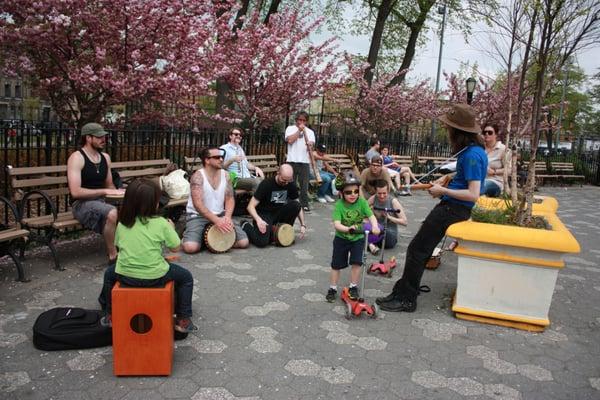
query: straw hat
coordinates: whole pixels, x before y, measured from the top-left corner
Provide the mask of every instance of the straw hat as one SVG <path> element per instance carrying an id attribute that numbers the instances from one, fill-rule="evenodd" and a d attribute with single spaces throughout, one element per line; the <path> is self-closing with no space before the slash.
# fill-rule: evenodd
<path id="1" fill-rule="evenodd" d="M 481 132 L 481 129 L 476 119 L 476 114 L 474 109 L 470 105 L 464 104 L 454 104 L 447 113 L 438 117 L 440 121 L 452 127 L 463 131 L 477 134 Z"/>

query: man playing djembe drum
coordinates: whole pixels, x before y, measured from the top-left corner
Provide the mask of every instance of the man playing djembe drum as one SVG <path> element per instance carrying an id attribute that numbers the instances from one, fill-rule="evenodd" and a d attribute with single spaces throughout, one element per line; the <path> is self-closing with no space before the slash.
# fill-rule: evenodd
<path id="1" fill-rule="evenodd" d="M 301 225 L 300 232 L 301 238 L 305 235 L 306 229 L 304 214 L 299 201 L 299 197 L 298 188 L 293 179 L 293 168 L 288 164 L 282 164 L 279 169 L 275 177 L 268 178 L 262 181 L 255 192 L 247 208 L 249 214 L 253 217 L 254 223 L 248 221 L 242 222 L 242 228 L 247 234 L 251 242 L 258 247 L 264 247 L 273 241 L 273 228 L 279 224 L 287 224 L 293 226 L 295 219 L 298 218 Z"/>
<path id="2" fill-rule="evenodd" d="M 208 224 L 213 224 L 221 234 L 230 234 L 235 231 L 234 248 L 244 248 L 250 245 L 246 234 L 240 227 L 234 225 L 231 219 L 234 207 L 234 192 L 227 172 L 222 169 L 224 154 L 223 150 L 216 147 L 211 147 L 201 150 L 200 157 L 204 167 L 194 173 L 190 180 L 190 194 L 186 209 L 186 226 L 183 236 L 183 250 L 187 253 L 195 253 L 200 251 L 204 238 L 204 231 Z"/>

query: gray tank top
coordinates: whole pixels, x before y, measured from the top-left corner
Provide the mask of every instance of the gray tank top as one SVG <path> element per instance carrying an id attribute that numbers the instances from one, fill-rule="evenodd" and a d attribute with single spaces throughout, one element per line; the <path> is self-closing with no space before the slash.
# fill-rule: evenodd
<path id="1" fill-rule="evenodd" d="M 374 204 L 373 202 L 374 207 L 388 208 L 392 208 L 392 197 L 388 196 L 387 200 L 384 202 L 380 202 L 378 198 L 375 195 L 374 200 Z M 378 221 L 380 224 L 384 224 L 385 220 L 383 211 L 374 211 Z M 397 233 L 397 224 L 392 222 L 388 222 L 388 232 Z M 393 215 L 391 216 L 396 216 L 396 214 L 388 213 Z"/>

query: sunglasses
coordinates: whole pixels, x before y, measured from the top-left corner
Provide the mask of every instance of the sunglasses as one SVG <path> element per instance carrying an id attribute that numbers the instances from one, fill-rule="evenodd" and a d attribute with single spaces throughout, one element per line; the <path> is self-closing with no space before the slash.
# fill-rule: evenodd
<path id="1" fill-rule="evenodd" d="M 209 156 L 208 158 L 211 159 L 218 159 L 222 160 L 225 158 L 221 155 L 217 155 L 213 156 Z"/>
<path id="2" fill-rule="evenodd" d="M 351 195 L 355 194 L 353 195 L 359 194 L 359 190 L 357 189 L 353 190 L 346 190 L 342 192 L 346 195 Z"/>
<path id="3" fill-rule="evenodd" d="M 483 131 L 484 135 L 488 135 L 490 136 L 495 134 L 496 133 L 492 130 L 485 130 Z"/>
<path id="4" fill-rule="evenodd" d="M 242 134 L 240 133 L 235 132 L 231 134 L 231 135 L 239 137 L 242 137 Z"/>

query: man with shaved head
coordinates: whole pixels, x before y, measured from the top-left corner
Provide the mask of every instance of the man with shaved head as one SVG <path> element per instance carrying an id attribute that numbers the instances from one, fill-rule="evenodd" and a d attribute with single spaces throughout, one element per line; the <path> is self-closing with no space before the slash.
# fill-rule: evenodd
<path id="1" fill-rule="evenodd" d="M 248 212 L 253 218 L 253 222 L 244 221 L 241 226 L 248 236 L 250 242 L 259 247 L 264 247 L 272 242 L 272 236 L 273 226 L 280 223 L 285 223 L 293 226 L 296 218 L 300 220 L 300 237 L 302 238 L 306 232 L 306 228 L 304 216 L 299 200 L 298 188 L 294 182 L 292 165 L 282 163 L 275 177 L 268 178 L 261 182 L 250 201 L 247 208 Z"/>

